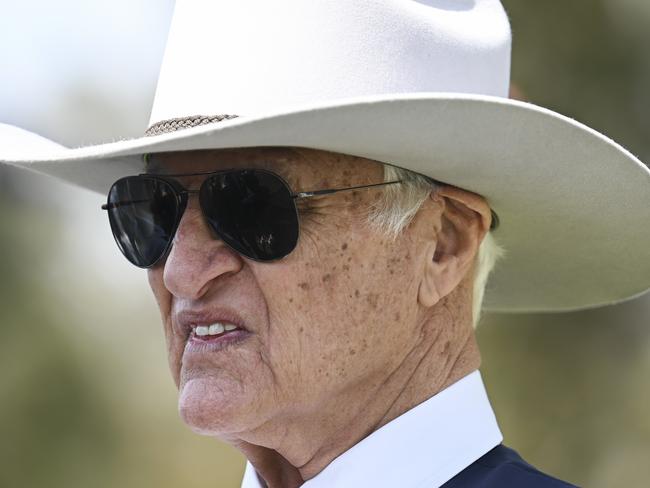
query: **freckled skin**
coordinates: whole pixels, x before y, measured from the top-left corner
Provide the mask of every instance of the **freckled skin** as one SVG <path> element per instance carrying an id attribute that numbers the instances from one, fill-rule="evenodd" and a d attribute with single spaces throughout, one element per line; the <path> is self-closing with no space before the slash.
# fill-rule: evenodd
<path id="1" fill-rule="evenodd" d="M 219 433 L 250 427 L 233 392 L 260 409 L 271 410 L 271 402 L 279 409 L 297 410 L 318 405 L 333 392 L 360 387 L 377 370 L 395 367 L 387 348 L 398 336 L 387 340 L 386 335 L 367 335 L 366 323 L 375 323 L 379 329 L 391 330 L 391 321 L 381 311 L 387 300 L 387 294 L 372 291 L 381 289 L 384 278 L 380 271 L 372 281 L 350 269 L 338 270 L 339 258 L 336 250 L 342 249 L 358 262 L 386 269 L 388 261 L 393 262 L 395 249 L 385 245 L 370 247 L 366 244 L 376 238 L 362 223 L 364 216 L 357 213 L 352 205 L 379 190 L 352 191 L 309 200 L 307 210 L 300 214 L 301 234 L 297 249 L 284 259 L 273 263 L 257 263 L 243 258 L 210 235 L 199 213 L 197 202 L 191 199 L 178 231 L 172 250 L 166 261 L 150 272 L 153 289 L 161 302 L 171 309 L 166 313 L 167 337 L 170 342 L 170 363 L 181 392 L 181 412 L 190 423 L 195 423 L 193 411 L 196 404 L 220 413 L 207 425 L 193 425 L 197 431 Z M 381 165 L 353 157 L 325 160 L 323 155 L 313 156 L 317 151 L 302 150 L 302 154 L 275 150 L 274 158 L 259 150 L 194 153 L 192 159 L 183 154 L 157 157 L 168 173 L 209 171 L 227 167 L 253 166 L 273 169 L 283 176 L 295 190 L 344 187 L 382 181 Z M 214 360 L 214 366 L 220 366 L 218 373 L 204 374 L 208 379 L 194 380 L 195 371 L 185 371 L 182 367 L 183 338 L 174 335 L 170 326 L 174 311 L 198 302 L 228 305 L 234 301 L 239 305 L 238 309 L 257 336 L 251 345 L 245 348 L 247 357 L 257 351 L 261 359 L 245 363 L 240 360 L 226 365 L 231 355 L 227 352 Z M 302 386 L 297 378 L 311 382 L 320 376 L 316 371 L 332 369 L 332 363 L 322 364 L 314 360 L 313 351 L 329 351 L 339 364 L 337 369 L 342 372 L 356 370 L 349 384 L 321 384 L 320 391 L 311 391 L 308 398 L 301 392 L 304 405 L 296 405 L 296 389 Z M 336 339 L 345 335 L 353 342 L 365 336 L 375 351 L 373 355 L 351 362 Z M 339 299 L 361 291 L 370 298 L 367 303 Z M 197 188 L 203 177 L 178 178 L 187 187 Z M 207 406 L 204 393 L 206 387 L 216 385 L 221 395 L 211 395 Z M 404 280 L 402 293 L 413 292 L 413 284 Z M 273 391 L 267 399 L 255 394 L 255 390 Z M 309 306 L 306 312 L 297 313 L 296 302 Z M 302 326 L 306 336 L 298 342 L 296 332 Z M 356 168 L 340 173 L 337 169 L 343 165 Z M 243 380 L 251 380 L 246 385 L 249 393 L 242 393 Z M 226 407 L 239 411 L 236 415 L 223 411 Z M 200 416 L 202 421 L 209 417 L 203 411 Z M 332 306 L 339 300 L 343 306 Z"/>
<path id="2" fill-rule="evenodd" d="M 365 223 L 366 211 L 382 187 L 311 198 L 299 203 L 300 237 L 296 250 L 278 262 L 260 263 L 243 257 L 212 236 L 202 217 L 195 195 L 190 198 L 167 259 L 147 272 L 162 315 L 171 372 L 179 391 L 179 410 L 184 421 L 196 432 L 216 436 L 241 450 L 271 486 L 297 486 L 320 471 L 332 459 L 378 427 L 437 391 L 428 391 L 396 401 L 414 378 L 425 354 L 457 358 L 467 347 L 474 355 L 467 363 L 469 372 L 478 366 L 478 354 L 467 325 L 467 306 L 452 319 L 444 313 L 448 306 L 427 309 L 418 305 L 418 291 L 428 247 L 426 239 L 415 232 L 406 232 L 395 242 L 381 237 Z M 294 191 L 344 187 L 382 182 L 382 165 L 366 159 L 303 148 L 250 148 L 242 149 L 159 154 L 153 159 L 157 172 L 178 173 L 213 171 L 225 168 L 252 167 L 271 169 L 285 178 Z M 191 361 L 184 361 L 185 337 L 178 332 L 176 314 L 185 308 L 227 307 L 237 311 L 253 334 L 246 343 Z M 435 357 L 421 380 L 430 389 L 443 387 L 453 362 Z M 198 188 L 204 176 L 177 178 L 186 188 Z M 471 296 L 470 286 L 459 287 L 465 301 Z"/>

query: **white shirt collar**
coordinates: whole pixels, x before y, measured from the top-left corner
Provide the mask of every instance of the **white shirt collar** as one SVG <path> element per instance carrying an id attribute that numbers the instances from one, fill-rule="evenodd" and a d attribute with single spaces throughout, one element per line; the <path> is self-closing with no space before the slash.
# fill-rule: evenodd
<path id="1" fill-rule="evenodd" d="M 399 487 L 408 488 L 439 487 L 500 443 L 503 439 L 487 396 L 481 376 L 477 370 L 383 426 L 337 457 L 318 474 L 303 484 L 301 488 L 356 488 L 370 486 L 378 488 Z M 264 488 L 251 464 L 247 462 L 241 488 Z"/>

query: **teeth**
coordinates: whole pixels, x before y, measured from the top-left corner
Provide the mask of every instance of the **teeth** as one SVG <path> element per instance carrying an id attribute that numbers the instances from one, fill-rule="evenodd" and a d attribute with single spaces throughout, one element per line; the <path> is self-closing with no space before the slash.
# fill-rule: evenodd
<path id="1" fill-rule="evenodd" d="M 216 335 L 224 332 L 224 328 L 223 324 L 217 323 L 209 326 L 209 334 L 212 335 Z"/>
<path id="2" fill-rule="evenodd" d="M 237 329 L 238 327 L 232 324 L 215 323 L 209 326 L 195 326 L 195 333 L 197 336 L 216 335 L 223 333 L 225 331 L 231 331 Z"/>

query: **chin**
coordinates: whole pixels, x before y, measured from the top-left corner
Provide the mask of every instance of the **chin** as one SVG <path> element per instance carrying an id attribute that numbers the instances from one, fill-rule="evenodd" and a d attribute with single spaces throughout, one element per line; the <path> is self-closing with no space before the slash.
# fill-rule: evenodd
<path id="1" fill-rule="evenodd" d="M 224 387 L 223 383 L 213 378 L 198 378 L 185 381 L 181 386 L 179 394 L 178 406 L 180 417 L 191 430 L 199 434 L 218 436 L 242 430 L 242 416 L 248 402 L 240 396 L 240 392 L 235 389 Z"/>

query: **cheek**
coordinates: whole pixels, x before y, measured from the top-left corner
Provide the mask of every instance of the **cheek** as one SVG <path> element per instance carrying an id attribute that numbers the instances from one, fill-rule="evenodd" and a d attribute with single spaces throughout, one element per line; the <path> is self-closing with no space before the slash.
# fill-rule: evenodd
<path id="1" fill-rule="evenodd" d="M 171 331 L 169 318 L 171 313 L 172 297 L 171 293 L 165 288 L 163 280 L 163 270 L 162 266 L 158 266 L 147 271 L 148 282 L 156 300 L 164 327 L 165 334 L 168 344 L 171 337 Z"/>
<path id="2" fill-rule="evenodd" d="M 157 302 L 161 314 L 168 314 L 171 307 L 171 295 L 164 286 L 163 277 L 163 267 L 159 265 L 146 271 L 149 285 Z"/>
<path id="3" fill-rule="evenodd" d="M 376 236 L 369 235 L 362 239 L 348 242 L 347 250 L 343 244 L 337 261 L 340 271 L 332 274 L 324 292 L 329 298 L 329 310 L 340 318 L 331 325 L 335 335 L 340 338 L 338 345 L 339 362 L 353 365 L 359 369 L 349 374 L 356 375 L 379 373 L 397 365 L 416 340 L 417 280 L 409 277 L 415 277 L 414 263 L 409 253 L 401 250 L 402 246 L 397 246 Z"/>
<path id="4" fill-rule="evenodd" d="M 271 327 L 268 346 L 270 362 L 276 367 L 276 374 L 285 379 L 282 383 L 289 388 L 302 388 L 302 395 L 312 390 L 315 395 L 367 381 L 374 375 L 373 382 L 380 381 L 379 377 L 399 359 L 400 342 L 406 345 L 410 339 L 396 324 L 409 322 L 409 311 L 406 306 L 411 295 L 416 295 L 412 282 L 404 279 L 403 266 L 408 265 L 404 257 L 392 258 L 387 255 L 383 242 L 379 241 L 369 250 L 367 236 L 360 236 L 354 239 L 323 243 L 316 249 L 301 249 L 271 281 L 261 284 L 275 296 L 267 301 L 270 305 Z M 404 282 L 396 286 L 399 276 Z"/>
<path id="5" fill-rule="evenodd" d="M 180 364 L 184 345 L 173 333 L 171 321 L 172 294 L 165 288 L 163 280 L 163 266 L 158 266 L 147 271 L 148 282 L 156 300 L 160 314 L 167 347 L 169 367 L 177 387 L 179 386 Z"/>

